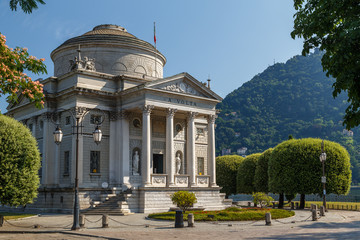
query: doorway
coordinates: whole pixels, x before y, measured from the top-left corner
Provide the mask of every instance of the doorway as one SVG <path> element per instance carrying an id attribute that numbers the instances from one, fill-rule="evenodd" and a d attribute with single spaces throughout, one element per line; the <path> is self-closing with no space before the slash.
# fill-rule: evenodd
<path id="1" fill-rule="evenodd" d="M 153 154 L 153 173 L 162 174 L 164 173 L 163 162 L 163 154 Z"/>

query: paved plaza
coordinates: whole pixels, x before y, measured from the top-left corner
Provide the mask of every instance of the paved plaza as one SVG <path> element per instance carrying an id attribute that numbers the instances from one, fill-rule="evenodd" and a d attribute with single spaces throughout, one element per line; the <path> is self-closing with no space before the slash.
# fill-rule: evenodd
<path id="1" fill-rule="evenodd" d="M 109 216 L 109 228 L 102 228 L 101 216 L 97 215 L 90 216 L 86 216 L 85 228 L 78 231 L 71 231 L 72 221 L 72 215 L 47 214 L 18 220 L 6 221 L 0 229 L 0 239 L 130 239 L 139 240 L 144 239 L 148 240 L 153 239 L 186 239 L 190 240 L 197 239 L 360 239 L 360 212 L 348 211 L 330 210 L 326 215 L 315 222 L 311 220 L 311 212 L 308 210 L 295 210 L 296 215 L 286 219 L 272 220 L 272 226 L 265 226 L 265 221 L 245 222 L 196 222 L 194 228 L 174 228 L 174 222 L 168 221 L 159 221 L 146 219 L 147 214 L 136 214 L 125 216 Z M 38 224 L 37 228 L 33 227 Z"/>

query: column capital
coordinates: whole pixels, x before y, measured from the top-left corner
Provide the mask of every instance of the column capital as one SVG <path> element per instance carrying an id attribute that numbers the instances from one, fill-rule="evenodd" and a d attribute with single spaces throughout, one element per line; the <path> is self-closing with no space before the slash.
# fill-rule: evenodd
<path id="1" fill-rule="evenodd" d="M 154 106 L 155 105 L 144 105 L 142 108 L 143 113 L 146 114 L 150 115 L 152 110 L 153 110 Z"/>
<path id="2" fill-rule="evenodd" d="M 110 111 L 109 114 L 110 121 L 115 121 L 120 119 L 129 118 L 129 114 L 130 115 L 128 111 L 122 110 L 120 111 Z"/>
<path id="3" fill-rule="evenodd" d="M 200 113 L 197 112 L 188 112 L 188 120 L 192 120 Z"/>
<path id="4" fill-rule="evenodd" d="M 175 113 L 176 113 L 177 109 L 168 108 L 166 109 L 167 117 L 174 117 Z"/>
<path id="5" fill-rule="evenodd" d="M 214 124 L 217 117 L 217 115 L 215 114 L 211 115 L 208 115 L 207 117 L 208 123 Z"/>

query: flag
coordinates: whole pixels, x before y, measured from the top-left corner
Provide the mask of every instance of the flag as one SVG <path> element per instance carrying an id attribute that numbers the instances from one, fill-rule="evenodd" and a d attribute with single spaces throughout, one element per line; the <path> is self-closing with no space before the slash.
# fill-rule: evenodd
<path id="1" fill-rule="evenodd" d="M 156 46 L 156 34 L 155 21 L 154 23 L 154 42 Z"/>

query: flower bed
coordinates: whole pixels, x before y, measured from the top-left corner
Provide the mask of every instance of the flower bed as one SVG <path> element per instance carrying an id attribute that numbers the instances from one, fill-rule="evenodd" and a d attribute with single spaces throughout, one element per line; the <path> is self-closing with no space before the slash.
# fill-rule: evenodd
<path id="1" fill-rule="evenodd" d="M 293 216 L 295 212 L 281 209 L 257 208 L 243 208 L 231 207 L 224 210 L 214 211 L 187 211 L 184 215 L 184 220 L 187 220 L 188 213 L 193 213 L 195 221 L 247 221 L 264 220 L 267 212 L 271 213 L 273 219 L 285 218 Z M 162 213 L 156 213 L 147 215 L 149 218 L 167 220 L 175 220 L 175 212 L 164 212 Z"/>

